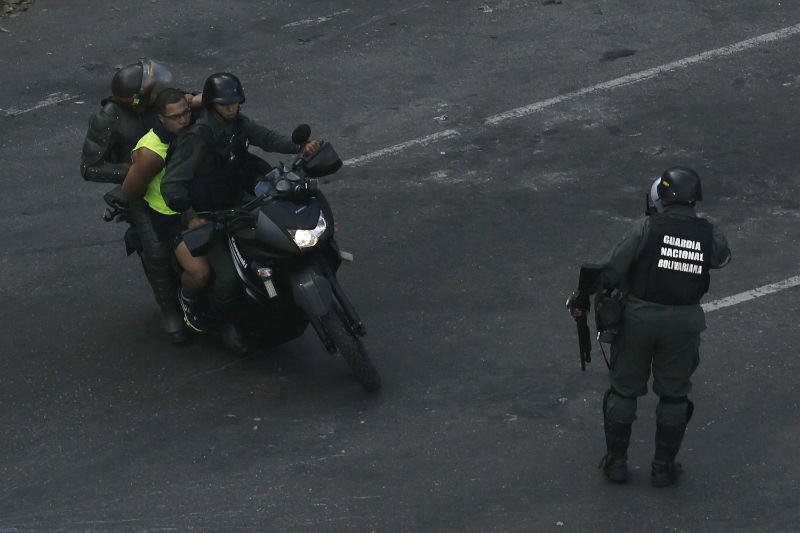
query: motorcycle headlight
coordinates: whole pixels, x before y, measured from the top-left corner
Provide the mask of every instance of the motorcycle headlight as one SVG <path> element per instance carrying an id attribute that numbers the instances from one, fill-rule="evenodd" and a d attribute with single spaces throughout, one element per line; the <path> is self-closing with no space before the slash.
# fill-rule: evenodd
<path id="1" fill-rule="evenodd" d="M 327 227 L 326 221 L 321 211 L 316 227 L 313 229 L 307 229 L 289 230 L 296 245 L 300 248 L 307 248 L 315 246 Z"/>

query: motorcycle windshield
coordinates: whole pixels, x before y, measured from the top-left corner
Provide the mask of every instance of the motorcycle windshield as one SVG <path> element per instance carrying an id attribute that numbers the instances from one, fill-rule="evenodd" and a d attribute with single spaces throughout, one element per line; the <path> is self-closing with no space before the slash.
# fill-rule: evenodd
<path id="1" fill-rule="evenodd" d="M 300 203 L 289 200 L 277 199 L 273 199 L 261 207 L 261 210 L 272 220 L 281 227 L 285 229 L 312 229 L 316 227 L 319 219 L 321 207 L 320 203 L 317 199 L 313 199 L 308 203 Z"/>

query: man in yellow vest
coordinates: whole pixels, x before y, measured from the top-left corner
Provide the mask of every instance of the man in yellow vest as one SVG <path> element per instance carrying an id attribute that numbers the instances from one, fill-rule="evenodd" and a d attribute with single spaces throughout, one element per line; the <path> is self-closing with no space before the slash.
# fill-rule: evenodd
<path id="1" fill-rule="evenodd" d="M 148 205 L 148 213 L 157 236 L 155 240 L 172 252 L 179 242 L 180 234 L 183 229 L 179 214 L 168 207 L 160 191 L 161 180 L 165 172 L 165 162 L 170 144 L 180 130 L 191 122 L 191 111 L 183 92 L 176 89 L 168 88 L 160 92 L 155 102 L 155 108 L 158 114 L 153 128 L 140 138 L 132 152 L 132 164 L 122 185 L 122 192 L 129 199 L 143 198 Z M 182 291 L 187 298 L 192 298 L 208 281 L 210 270 L 205 259 L 186 254 L 179 257 L 183 272 L 181 276 Z M 202 316 L 185 317 L 187 325 L 198 331 Z"/>

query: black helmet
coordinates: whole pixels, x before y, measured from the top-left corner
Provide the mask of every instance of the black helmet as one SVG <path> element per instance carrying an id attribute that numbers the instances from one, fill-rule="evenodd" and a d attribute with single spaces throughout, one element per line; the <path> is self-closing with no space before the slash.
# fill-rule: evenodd
<path id="1" fill-rule="evenodd" d="M 208 77 L 204 83 L 202 100 L 204 107 L 211 108 L 213 103 L 226 104 L 240 103 L 245 103 L 245 95 L 241 84 L 238 78 L 232 74 L 228 73 L 215 73 Z"/>
<path id="2" fill-rule="evenodd" d="M 694 202 L 702 200 L 702 191 L 699 175 L 694 171 L 685 167 L 672 167 L 663 172 L 657 187 L 658 196 L 664 204 L 685 203 L 694 204 Z"/>
<path id="3" fill-rule="evenodd" d="M 146 109 L 151 105 L 150 94 L 159 92 L 165 88 L 169 87 L 172 82 L 172 73 L 162 65 L 148 58 L 141 58 L 137 63 L 129 65 L 118 70 L 112 80 L 111 87 L 114 100 L 131 106 L 136 109 Z"/>
<path id="4" fill-rule="evenodd" d="M 135 95 L 139 94 L 141 86 L 143 68 L 139 62 L 122 68 L 117 71 L 112 80 L 111 85 L 112 95 L 116 100 L 124 102 L 132 102 Z"/>

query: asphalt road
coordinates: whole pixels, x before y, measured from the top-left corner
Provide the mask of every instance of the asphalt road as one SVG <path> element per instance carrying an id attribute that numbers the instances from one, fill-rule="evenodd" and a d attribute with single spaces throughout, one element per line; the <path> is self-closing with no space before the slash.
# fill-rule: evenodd
<path id="1" fill-rule="evenodd" d="M 584 374 L 579 370 L 575 329 L 562 306 L 582 262 L 598 259 L 643 211 L 643 196 L 655 175 L 675 163 L 696 167 L 704 179 L 702 212 L 726 229 L 735 261 L 714 275 L 706 302 L 795 276 L 798 272 L 798 108 L 800 36 L 791 32 L 646 76 L 641 72 L 800 24 L 800 5 L 784 1 L 541 1 L 274 2 L 38 0 L 22 15 L 0 23 L 0 133 L 0 531 L 796 531 L 798 491 L 798 287 L 709 313 L 693 395 L 696 410 L 679 457 L 687 472 L 676 487 L 658 490 L 649 485 L 655 398 L 642 399 L 630 453 L 632 479 L 624 486 L 609 485 L 595 466 L 604 452 L 600 401 L 607 384 L 600 353 Z M 339 243 L 357 257 L 339 276 L 369 329 L 367 344 L 385 380 L 380 394 L 366 395 L 312 334 L 277 349 L 240 360 L 206 341 L 175 350 L 160 332 L 157 311 L 138 262 L 124 255 L 121 226 L 101 222 L 103 185 L 83 182 L 78 171 L 79 153 L 89 116 L 107 92 L 115 68 L 145 54 L 168 64 L 184 89 L 199 88 L 209 72 L 228 70 L 240 75 L 247 93 L 246 114 L 281 132 L 305 121 L 351 162 L 325 190 L 339 220 Z M 492 124 L 487 117 L 553 98 L 541 110 Z M 628 74 L 634 78 L 610 87 L 595 87 Z"/>

